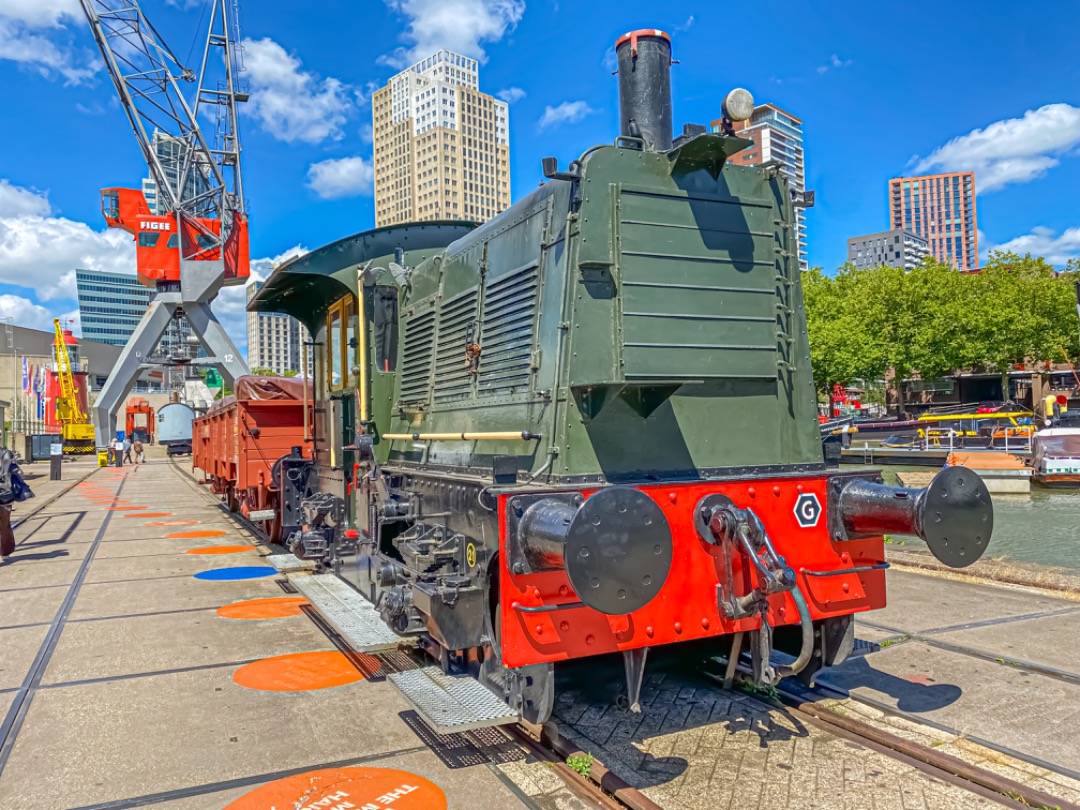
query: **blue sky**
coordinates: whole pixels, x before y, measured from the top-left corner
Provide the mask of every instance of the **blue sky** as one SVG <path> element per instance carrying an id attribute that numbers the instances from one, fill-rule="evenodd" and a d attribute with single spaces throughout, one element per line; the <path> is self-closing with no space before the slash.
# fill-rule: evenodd
<path id="1" fill-rule="evenodd" d="M 637 27 L 659 27 L 673 33 L 675 124 L 713 120 L 725 91 L 739 85 L 803 118 L 808 186 L 817 192 L 817 207 L 808 213 L 809 262 L 832 270 L 844 261 L 847 237 L 887 228 L 886 180 L 915 169 L 975 169 L 982 248 L 1001 246 L 1045 255 L 1057 264 L 1080 254 L 1080 81 L 1080 60 L 1072 33 L 1080 29 L 1080 3 L 1053 4 L 1053 14 L 1018 13 L 1015 4 L 916 2 L 901 4 L 776 2 L 761 4 L 556 0 L 374 0 L 302 4 L 264 0 L 243 4 L 241 15 L 251 99 L 242 118 L 245 181 L 251 221 L 252 253 L 264 273 L 270 258 L 373 227 L 369 95 L 411 58 L 445 46 L 481 59 L 481 89 L 509 99 L 513 198 L 517 200 L 539 184 L 541 156 L 556 155 L 563 164 L 593 144 L 612 140 L 617 126 L 616 80 L 610 74 L 610 49 L 617 35 Z M 133 270 L 133 253 L 123 234 L 104 231 L 97 190 L 106 185 L 137 185 L 146 171 L 75 0 L 0 0 L 0 95 L 6 125 L 0 128 L 0 316 L 41 328 L 53 315 L 75 311 L 73 268 L 83 266 Z M 182 59 L 193 43 L 203 0 L 143 0 L 144 10 Z M 241 294 L 234 290 L 215 305 L 236 340 L 244 343 Z"/>

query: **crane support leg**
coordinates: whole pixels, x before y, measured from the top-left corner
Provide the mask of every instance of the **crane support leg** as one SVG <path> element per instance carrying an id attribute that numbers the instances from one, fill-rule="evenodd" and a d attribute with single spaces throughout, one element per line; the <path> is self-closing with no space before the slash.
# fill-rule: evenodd
<path id="1" fill-rule="evenodd" d="M 194 333 L 199 339 L 208 356 L 193 361 L 193 365 L 216 367 L 221 373 L 225 383 L 231 387 L 237 377 L 248 373 L 248 369 L 236 347 L 210 308 L 209 304 L 201 303 L 197 304 L 187 303 L 184 307 L 184 313 Z"/>
<path id="2" fill-rule="evenodd" d="M 104 386 L 97 396 L 93 409 L 97 447 L 104 447 L 115 435 L 117 408 L 134 385 L 141 371 L 144 360 L 152 351 L 172 320 L 176 304 L 162 300 L 162 296 L 157 296 L 150 304 L 117 360 Z"/>
<path id="3" fill-rule="evenodd" d="M 209 356 L 196 360 L 193 365 L 218 367 L 226 384 L 232 385 L 236 377 L 247 373 L 247 368 L 235 346 L 210 309 L 209 301 L 184 301 L 180 292 L 162 292 L 154 299 L 121 353 L 93 407 L 97 446 L 103 447 L 115 436 L 117 411 L 144 368 L 156 366 L 147 363 L 147 359 L 172 320 L 177 309 L 182 309 L 201 345 Z"/>

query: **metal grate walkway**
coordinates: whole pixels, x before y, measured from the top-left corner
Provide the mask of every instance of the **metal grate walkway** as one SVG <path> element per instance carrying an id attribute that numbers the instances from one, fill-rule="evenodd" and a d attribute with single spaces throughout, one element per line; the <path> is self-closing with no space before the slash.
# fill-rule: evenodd
<path id="1" fill-rule="evenodd" d="M 517 714 L 493 693 L 470 676 L 447 676 L 437 665 L 424 668 L 390 674 L 388 678 L 417 710 L 425 721 L 438 732 L 445 734 L 514 723 L 518 720 Z"/>
<path id="2" fill-rule="evenodd" d="M 332 574 L 290 576 L 289 581 L 297 591 L 308 599 L 327 623 L 348 642 L 351 647 L 359 652 L 372 653 L 395 649 L 401 645 L 415 643 L 411 640 L 397 635 L 388 628 L 374 608 L 360 593 Z"/>

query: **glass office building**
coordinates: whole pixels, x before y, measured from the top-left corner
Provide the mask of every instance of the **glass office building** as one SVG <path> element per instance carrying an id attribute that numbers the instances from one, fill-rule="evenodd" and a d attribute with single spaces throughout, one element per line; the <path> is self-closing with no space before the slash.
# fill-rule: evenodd
<path id="1" fill-rule="evenodd" d="M 135 275 L 80 269 L 76 269 L 76 278 L 82 338 L 119 346 L 125 345 L 149 306 L 156 292 L 139 283 Z M 159 343 L 159 348 L 170 350 L 185 346 L 185 341 L 191 330 L 186 320 L 181 318 L 170 325 Z"/>

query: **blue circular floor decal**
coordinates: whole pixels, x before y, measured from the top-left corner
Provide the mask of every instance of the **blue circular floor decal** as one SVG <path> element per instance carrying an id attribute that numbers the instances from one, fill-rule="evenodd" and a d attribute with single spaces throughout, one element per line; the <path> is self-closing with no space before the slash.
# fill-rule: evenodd
<path id="1" fill-rule="evenodd" d="M 276 575 L 276 568 L 265 566 L 235 566 L 214 569 L 200 572 L 194 575 L 196 579 L 211 581 L 231 581 L 252 579 Z"/>

